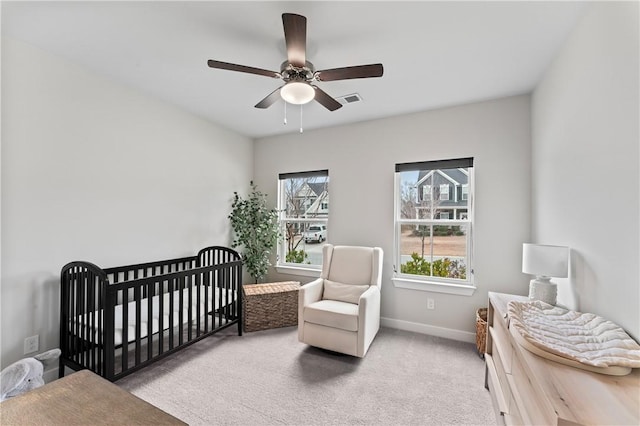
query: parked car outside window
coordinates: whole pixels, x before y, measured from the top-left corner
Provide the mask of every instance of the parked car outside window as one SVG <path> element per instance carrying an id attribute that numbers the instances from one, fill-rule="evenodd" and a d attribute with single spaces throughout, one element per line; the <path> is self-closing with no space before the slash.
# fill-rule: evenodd
<path id="1" fill-rule="evenodd" d="M 305 233 L 304 231 L 304 241 L 307 243 L 312 242 L 316 242 L 320 243 L 326 240 L 326 225 L 319 224 L 317 225 L 311 225 Z"/>

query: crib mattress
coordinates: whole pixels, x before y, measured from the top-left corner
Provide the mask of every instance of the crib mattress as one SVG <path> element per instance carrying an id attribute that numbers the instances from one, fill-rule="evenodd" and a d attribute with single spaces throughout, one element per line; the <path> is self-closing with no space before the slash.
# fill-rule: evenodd
<path id="1" fill-rule="evenodd" d="M 193 301 L 189 300 L 189 290 L 176 291 L 171 294 L 156 295 L 151 298 L 151 334 L 157 333 L 161 330 L 167 330 L 172 326 L 189 323 L 189 308 L 191 304 L 191 319 L 194 323 L 198 318 L 198 312 L 202 324 L 205 316 L 212 311 L 226 305 L 227 291 L 221 292 L 208 288 L 207 300 L 205 300 L 205 286 L 201 284 L 200 289 L 201 301 L 197 302 L 197 287 L 191 287 Z M 103 317 L 103 310 L 99 310 L 92 313 L 75 316 L 74 327 L 78 321 L 82 331 L 86 326 L 86 339 L 93 341 L 99 341 L 102 333 L 98 328 L 99 318 Z M 133 301 L 127 303 L 127 341 L 133 343 L 136 339 L 136 313 L 137 303 Z M 114 316 L 114 345 L 119 347 L 123 342 L 123 313 L 124 305 L 115 305 Z M 149 298 L 143 298 L 140 302 L 140 338 L 145 338 L 149 333 Z M 173 324 L 171 324 L 170 305 L 173 294 Z M 163 301 L 163 314 L 161 320 L 159 313 L 161 296 Z M 180 293 L 182 293 L 182 322 L 180 315 Z M 235 292 L 228 291 L 229 295 L 235 300 Z M 214 324 L 213 317 L 208 323 Z"/>

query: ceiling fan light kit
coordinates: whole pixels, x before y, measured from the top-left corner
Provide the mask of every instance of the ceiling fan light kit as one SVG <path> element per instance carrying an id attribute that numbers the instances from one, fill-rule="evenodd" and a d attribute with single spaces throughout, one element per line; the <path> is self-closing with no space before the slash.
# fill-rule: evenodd
<path id="1" fill-rule="evenodd" d="M 280 94 L 283 100 L 291 104 L 301 105 L 306 104 L 313 100 L 315 96 L 315 90 L 312 86 L 305 82 L 297 81 L 290 81 L 283 86 L 280 90 Z"/>
<path id="2" fill-rule="evenodd" d="M 360 78 L 382 77 L 383 73 L 383 64 L 374 64 L 344 67 L 317 71 L 312 63 L 306 60 L 306 17 L 296 14 L 284 13 L 282 16 L 287 54 L 287 60 L 282 63 L 279 72 L 214 60 L 208 60 L 208 66 L 212 68 L 241 72 L 281 79 L 286 83 L 272 92 L 255 105 L 256 108 L 268 108 L 280 98 L 289 103 L 299 105 L 307 104 L 314 99 L 330 111 L 334 111 L 342 107 L 342 104 L 312 83 Z"/>

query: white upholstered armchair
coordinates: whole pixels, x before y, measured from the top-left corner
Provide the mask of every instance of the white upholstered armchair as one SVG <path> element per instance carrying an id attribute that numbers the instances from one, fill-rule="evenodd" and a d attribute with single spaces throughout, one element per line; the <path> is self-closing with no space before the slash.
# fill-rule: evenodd
<path id="1" fill-rule="evenodd" d="M 379 329 L 380 319 L 380 292 L 383 252 L 380 247 L 333 246 L 327 243 L 323 248 L 323 263 L 321 277 L 303 286 L 299 290 L 298 317 L 298 341 L 314 346 L 358 357 L 364 357 Z"/>

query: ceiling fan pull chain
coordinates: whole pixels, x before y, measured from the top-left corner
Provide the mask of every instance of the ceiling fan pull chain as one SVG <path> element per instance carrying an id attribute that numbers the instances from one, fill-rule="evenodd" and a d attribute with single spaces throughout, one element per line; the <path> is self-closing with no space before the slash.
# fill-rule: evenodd
<path id="1" fill-rule="evenodd" d="M 287 103 L 288 102 L 284 101 L 284 123 L 282 124 L 287 125 Z"/>
<path id="2" fill-rule="evenodd" d="M 300 108 L 300 133 L 303 133 L 302 119 L 303 115 L 303 106 L 301 103 Z"/>

